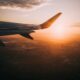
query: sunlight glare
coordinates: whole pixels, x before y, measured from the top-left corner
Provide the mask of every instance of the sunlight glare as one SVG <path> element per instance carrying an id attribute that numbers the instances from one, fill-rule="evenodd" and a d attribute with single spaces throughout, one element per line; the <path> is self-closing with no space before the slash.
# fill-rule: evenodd
<path id="1" fill-rule="evenodd" d="M 49 37 L 53 38 L 54 41 L 58 43 L 66 43 L 72 41 L 75 37 L 76 35 L 80 34 L 80 28 L 74 27 L 69 27 L 71 26 L 65 27 L 67 26 L 63 27 L 59 26 L 54 27 L 52 26 L 49 31 L 50 31 L 50 35 L 52 35 Z"/>
<path id="2" fill-rule="evenodd" d="M 66 37 L 66 28 L 64 27 L 55 27 L 53 31 L 54 35 L 54 37 L 58 39 L 62 39 Z"/>

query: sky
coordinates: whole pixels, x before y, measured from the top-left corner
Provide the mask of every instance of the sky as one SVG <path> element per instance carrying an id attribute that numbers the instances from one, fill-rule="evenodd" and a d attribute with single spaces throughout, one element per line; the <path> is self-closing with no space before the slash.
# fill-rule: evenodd
<path id="1" fill-rule="evenodd" d="M 80 0 L 23 0 L 25 1 L 21 0 L 14 0 L 16 1 L 12 0 L 0 0 L 0 20 L 7 21 L 17 22 L 35 24 L 41 23 L 53 16 L 55 14 L 59 12 L 62 12 L 63 13 L 61 21 L 63 19 L 65 21 L 67 22 L 65 23 L 74 23 L 72 22 L 79 23 L 80 21 L 80 9 L 79 11 L 80 4 Z"/>
<path id="2" fill-rule="evenodd" d="M 63 31 L 65 32 L 65 30 L 67 30 L 67 33 L 70 32 L 72 33 L 72 31 L 78 33 L 80 32 L 80 0 L 0 0 L 0 21 L 18 22 L 18 23 L 26 23 L 26 24 L 40 24 L 44 22 L 59 12 L 62 12 L 62 14 L 59 19 L 54 23 L 54 26 L 58 26 L 58 28 L 56 27 L 54 29 L 55 29 L 55 33 L 56 33 L 56 31 L 58 32 L 58 34 L 60 34 L 59 32 L 61 32 L 62 31 L 62 33 L 61 34 L 64 34 Z M 71 27 L 71 26 L 75 28 L 63 28 L 64 27 L 66 26 L 66 27 Z M 49 33 L 49 31 L 48 32 L 46 31 L 46 34 Z M 63 29 L 66 29 L 62 31 L 62 27 Z M 69 30 L 72 30 L 72 31 Z M 76 30 L 76 31 L 73 31 Z M 60 27 L 60 28 L 59 28 Z M 56 30 L 57 29 L 57 30 Z M 45 31 L 44 31 L 45 32 Z"/>

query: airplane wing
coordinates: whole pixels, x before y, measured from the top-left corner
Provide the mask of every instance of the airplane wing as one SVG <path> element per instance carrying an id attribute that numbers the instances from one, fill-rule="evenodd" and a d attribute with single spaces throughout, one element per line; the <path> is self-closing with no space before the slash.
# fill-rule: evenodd
<path id="1" fill-rule="evenodd" d="M 0 36 L 11 35 L 16 34 L 20 34 L 20 35 L 30 39 L 34 39 L 30 36 L 30 33 L 36 32 L 34 30 L 36 27 L 36 25 L 26 24 L 18 23 L 6 22 L 0 21 Z"/>
<path id="2" fill-rule="evenodd" d="M 40 25 L 41 29 L 43 29 L 47 28 L 51 26 L 51 24 L 53 24 L 62 13 L 61 12 L 57 14 L 48 20 L 44 23 Z M 33 37 L 28 34 L 27 34 L 23 33 L 25 34 L 20 34 L 25 37 L 33 40 Z M 34 32 L 34 31 L 33 30 L 33 32 Z"/>
<path id="3" fill-rule="evenodd" d="M 6 22 L 0 21 L 0 36 L 11 35 L 16 34 L 20 34 L 22 36 L 30 39 L 33 40 L 33 37 L 29 34 L 36 31 L 33 30 L 35 30 L 44 29 L 50 27 L 62 13 L 61 12 L 57 14 L 45 22 L 39 25 L 35 25 L 25 24 L 20 23 Z M 4 44 L 0 39 L 0 45 L 3 46 L 4 46 Z"/>

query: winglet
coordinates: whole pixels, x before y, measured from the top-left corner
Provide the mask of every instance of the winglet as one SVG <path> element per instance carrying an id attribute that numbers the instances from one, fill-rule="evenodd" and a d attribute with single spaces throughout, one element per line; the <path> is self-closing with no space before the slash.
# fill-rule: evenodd
<path id="1" fill-rule="evenodd" d="M 41 29 L 47 28 L 51 26 L 53 23 L 53 22 L 57 21 L 56 20 L 62 13 L 61 12 L 57 14 L 51 18 L 47 21 L 40 25 L 41 27 Z"/>

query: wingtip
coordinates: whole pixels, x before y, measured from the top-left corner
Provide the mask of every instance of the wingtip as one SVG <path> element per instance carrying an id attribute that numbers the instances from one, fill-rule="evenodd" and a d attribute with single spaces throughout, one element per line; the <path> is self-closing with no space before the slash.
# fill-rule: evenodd
<path id="1" fill-rule="evenodd" d="M 63 13 L 61 12 L 57 13 L 60 15 Z"/>
<path id="2" fill-rule="evenodd" d="M 54 23 L 58 17 L 63 13 L 61 12 L 58 13 L 51 18 L 47 21 L 39 26 L 41 26 L 41 29 L 44 29 L 50 27 L 52 23 Z"/>

